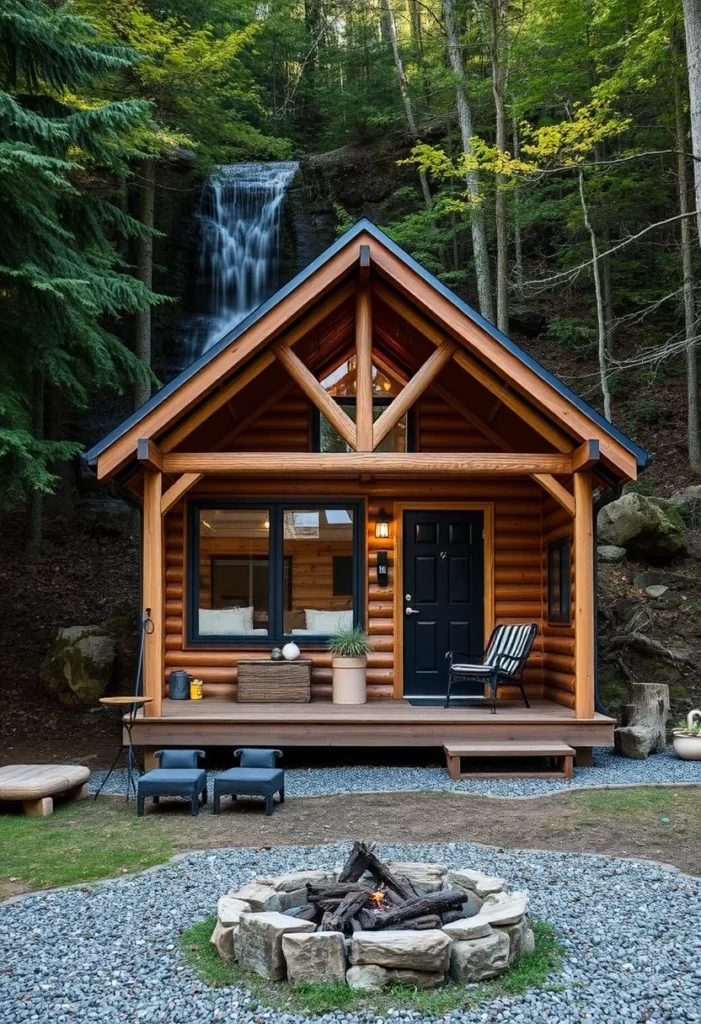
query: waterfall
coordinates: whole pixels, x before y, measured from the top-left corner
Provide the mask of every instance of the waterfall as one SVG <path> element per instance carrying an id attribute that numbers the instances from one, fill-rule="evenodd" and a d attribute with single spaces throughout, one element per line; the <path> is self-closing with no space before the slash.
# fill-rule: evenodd
<path id="1" fill-rule="evenodd" d="M 198 261 L 198 293 L 202 307 L 195 318 L 190 339 L 193 356 L 199 355 L 259 306 L 279 285 L 281 229 L 281 213 L 286 191 L 299 168 L 296 162 L 252 163 L 220 166 L 204 185 L 196 215 L 200 229 L 200 245 Z"/>

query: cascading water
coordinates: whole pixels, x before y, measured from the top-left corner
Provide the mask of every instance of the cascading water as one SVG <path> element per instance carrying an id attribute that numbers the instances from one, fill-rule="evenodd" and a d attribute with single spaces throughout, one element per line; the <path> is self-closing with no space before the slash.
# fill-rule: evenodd
<path id="1" fill-rule="evenodd" d="M 281 213 L 286 191 L 299 167 L 295 162 L 222 165 L 204 185 L 197 213 L 200 229 L 200 246 L 198 264 L 198 291 L 202 305 L 191 328 L 192 356 L 199 355 L 259 306 L 278 286 L 281 234 Z"/>

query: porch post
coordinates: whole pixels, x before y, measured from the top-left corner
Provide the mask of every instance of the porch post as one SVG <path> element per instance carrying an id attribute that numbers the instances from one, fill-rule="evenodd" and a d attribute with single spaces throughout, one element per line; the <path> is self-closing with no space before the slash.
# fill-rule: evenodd
<path id="1" fill-rule="evenodd" d="M 146 717 L 157 717 L 161 715 L 162 696 L 164 677 L 163 643 L 164 571 L 163 530 L 161 510 L 162 488 L 162 475 L 160 471 L 144 470 L 143 511 L 143 609 L 149 608 L 153 626 L 152 632 L 146 634 L 144 645 L 143 684 L 144 695 L 152 698 L 151 703 L 145 705 L 144 713 Z"/>
<path id="2" fill-rule="evenodd" d="M 574 562 L 575 584 L 574 624 L 575 632 L 575 714 L 577 718 L 591 718 L 594 714 L 595 632 L 596 628 L 593 559 L 594 533 L 593 512 L 592 477 L 590 469 L 574 473 L 575 516 L 574 521 Z"/>

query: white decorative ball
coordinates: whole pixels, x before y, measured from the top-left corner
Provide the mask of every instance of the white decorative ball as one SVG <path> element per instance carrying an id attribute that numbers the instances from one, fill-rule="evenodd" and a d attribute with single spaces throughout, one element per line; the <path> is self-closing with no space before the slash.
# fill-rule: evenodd
<path id="1" fill-rule="evenodd" d="M 300 650 L 296 643 L 292 642 L 288 642 L 282 649 L 283 656 L 286 660 L 293 661 L 300 657 Z"/>

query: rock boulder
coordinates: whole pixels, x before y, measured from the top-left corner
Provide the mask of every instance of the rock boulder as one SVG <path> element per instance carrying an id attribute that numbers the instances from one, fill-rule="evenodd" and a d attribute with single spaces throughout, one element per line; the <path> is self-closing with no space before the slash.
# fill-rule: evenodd
<path id="1" fill-rule="evenodd" d="M 305 982 L 314 983 L 342 984 L 346 976 L 346 957 L 344 937 L 341 932 L 287 933 L 282 936 L 282 951 L 286 962 L 288 979 L 293 985 Z"/>
<path id="2" fill-rule="evenodd" d="M 684 522 L 677 508 L 667 502 L 663 502 L 632 492 L 608 504 L 599 512 L 597 522 L 598 539 L 604 545 L 612 545 L 625 548 L 627 552 L 639 553 L 654 561 L 665 561 L 684 551 L 686 546 L 686 536 Z"/>
<path id="3" fill-rule="evenodd" d="M 472 940 L 453 943 L 451 951 L 450 974 L 454 981 L 463 984 L 475 983 L 495 977 L 505 972 L 508 968 L 510 943 L 509 936 L 503 931 L 495 930 L 485 937 Z"/>
<path id="4" fill-rule="evenodd" d="M 431 930 L 419 931 L 406 929 L 371 932 L 356 932 L 351 941 L 350 960 L 353 965 L 372 964 L 384 967 L 427 971 L 443 973 L 447 970 L 450 959 L 450 938 L 440 930 Z"/>
<path id="5" fill-rule="evenodd" d="M 300 932 L 313 932 L 316 926 L 312 923 L 300 920 L 275 912 L 252 913 L 242 916 L 236 941 L 236 955 L 240 965 L 270 980 L 283 980 L 286 975 L 286 964 L 282 947 L 282 939 L 285 934 Z"/>
<path id="6" fill-rule="evenodd" d="M 104 694 L 113 674 L 116 653 L 114 641 L 102 626 L 76 626 L 60 629 L 41 666 L 40 674 L 49 692 L 66 705 L 92 704 Z"/>

